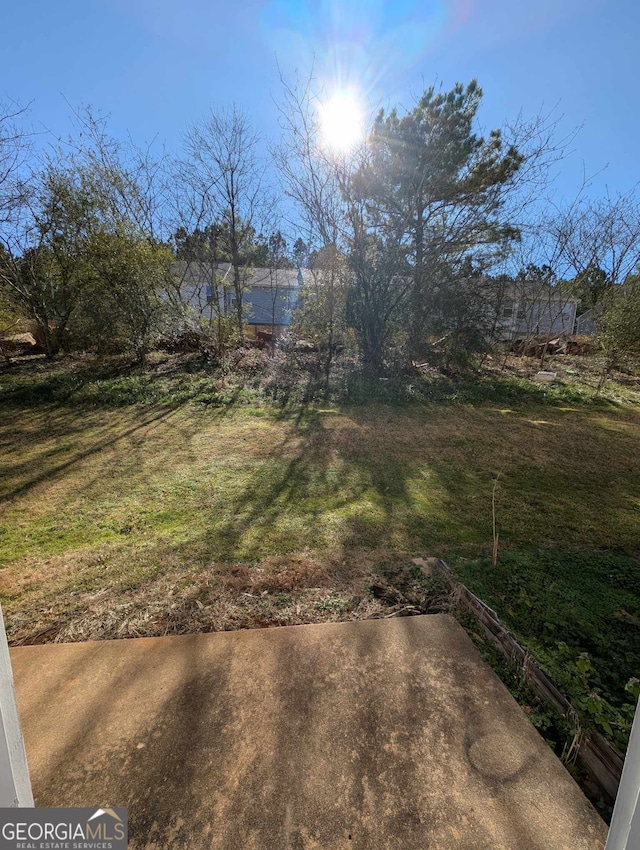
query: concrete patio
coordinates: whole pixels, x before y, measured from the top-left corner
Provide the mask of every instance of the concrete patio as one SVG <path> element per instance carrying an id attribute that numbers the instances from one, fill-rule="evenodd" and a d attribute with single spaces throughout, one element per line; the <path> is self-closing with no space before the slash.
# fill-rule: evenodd
<path id="1" fill-rule="evenodd" d="M 186 636 L 14 648 L 11 655 L 36 804 L 42 806 L 128 806 L 131 848 L 223 848 L 227 850 L 293 850 L 402 848 L 406 850 L 596 850 L 604 845 L 605 825 L 453 618 L 439 615 Z"/>

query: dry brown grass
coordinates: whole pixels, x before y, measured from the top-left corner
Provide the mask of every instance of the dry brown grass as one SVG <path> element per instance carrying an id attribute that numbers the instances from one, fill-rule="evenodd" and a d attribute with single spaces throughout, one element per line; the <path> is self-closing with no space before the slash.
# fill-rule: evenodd
<path id="1" fill-rule="evenodd" d="M 349 562 L 320 561 L 309 553 L 267 558 L 258 567 L 247 564 L 211 564 L 205 569 L 194 569 L 188 573 L 169 551 L 156 555 L 163 560 L 160 575 L 153 581 L 123 592 L 116 586 L 57 594 L 41 584 L 35 588 L 33 573 L 27 572 L 17 584 L 6 588 L 6 599 L 29 599 L 29 606 L 19 611 L 10 606 L 11 641 L 14 645 L 68 641 L 126 638 L 359 619 L 441 610 L 442 600 L 416 573 L 407 570 L 406 559 L 383 552 L 353 552 Z M 105 550 L 101 555 L 84 553 L 72 558 L 54 557 L 47 562 L 47 573 L 53 584 L 68 585 L 69 573 L 76 578 L 100 565 L 110 554 Z"/>

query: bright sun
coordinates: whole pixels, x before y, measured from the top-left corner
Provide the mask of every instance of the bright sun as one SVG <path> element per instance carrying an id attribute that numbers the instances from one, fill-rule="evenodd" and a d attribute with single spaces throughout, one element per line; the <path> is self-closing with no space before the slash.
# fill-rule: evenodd
<path id="1" fill-rule="evenodd" d="M 364 133 L 364 123 L 362 110 L 359 100 L 353 92 L 345 90 L 336 93 L 320 106 L 321 129 L 324 145 L 336 152 L 345 153 L 352 149 L 362 140 Z"/>

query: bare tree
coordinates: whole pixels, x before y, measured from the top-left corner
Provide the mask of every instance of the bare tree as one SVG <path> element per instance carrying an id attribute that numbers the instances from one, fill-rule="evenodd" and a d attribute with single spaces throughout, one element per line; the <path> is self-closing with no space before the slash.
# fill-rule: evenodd
<path id="1" fill-rule="evenodd" d="M 24 200 L 27 189 L 29 160 L 32 153 L 31 142 L 31 133 L 20 123 L 26 114 L 26 109 L 15 105 L 0 102 L 0 244 L 17 211 Z"/>
<path id="2" fill-rule="evenodd" d="M 95 195 L 101 199 L 103 215 L 113 222 L 127 221 L 142 236 L 153 243 L 159 243 L 167 238 L 168 223 L 166 219 L 167 201 L 170 181 L 168 158 L 163 149 L 156 153 L 153 143 L 139 148 L 130 138 L 125 143 L 109 134 L 106 118 L 97 114 L 90 106 L 74 111 L 73 116 L 77 131 L 76 136 L 67 140 L 65 153 L 75 166 L 83 169 Z"/>
<path id="3" fill-rule="evenodd" d="M 258 152 L 258 137 L 245 114 L 235 104 L 231 109 L 212 112 L 205 118 L 191 125 L 185 136 L 186 161 L 184 170 L 189 173 L 192 183 L 199 187 L 203 208 L 215 217 L 208 223 L 222 223 L 221 237 L 230 258 L 233 271 L 234 306 L 239 338 L 244 336 L 243 300 L 245 285 L 243 270 L 247 260 L 246 252 L 256 233 L 260 228 L 267 204 L 265 180 L 266 167 Z"/>
<path id="4" fill-rule="evenodd" d="M 312 72 L 304 82 L 298 77 L 292 85 L 281 76 L 283 96 L 279 109 L 282 134 L 279 144 L 271 150 L 279 173 L 284 193 L 294 205 L 298 217 L 293 226 L 306 245 L 313 287 L 306 295 L 304 326 L 309 331 L 311 314 L 315 312 L 315 327 L 325 354 L 324 361 L 325 385 L 328 390 L 332 362 L 339 344 L 339 329 L 344 323 L 347 280 L 354 273 L 345 260 L 355 244 L 360 246 L 357 237 L 358 214 L 347 191 L 359 161 L 357 152 L 348 158 L 335 156 L 323 146 L 318 107 L 322 94 L 316 91 Z M 365 271 L 365 264 L 360 264 L 360 270 Z"/>
<path id="5" fill-rule="evenodd" d="M 229 285 L 226 272 L 221 271 L 220 265 L 224 257 L 220 225 L 216 222 L 217 210 L 211 195 L 209 180 L 204 179 L 201 171 L 191 161 L 175 160 L 172 169 L 172 189 L 170 199 L 172 214 L 172 237 L 177 261 L 174 265 L 173 287 L 170 293 L 171 300 L 185 311 L 195 310 L 199 318 L 206 321 L 211 331 L 215 330 L 218 348 L 223 349 L 229 301 L 227 296 Z"/>
<path id="6" fill-rule="evenodd" d="M 511 283 L 508 289 L 511 299 L 507 309 L 513 311 L 506 323 L 511 327 L 513 339 L 516 335 L 527 343 L 542 336 L 541 365 L 544 361 L 547 343 L 552 333 L 574 332 L 575 302 L 579 299 L 590 302 L 596 327 L 601 323 L 608 300 L 637 267 L 640 261 L 640 200 L 635 190 L 613 197 L 593 198 L 588 195 L 589 182 L 585 180 L 573 201 L 561 206 L 548 202 L 542 209 L 538 204 L 521 227 L 521 239 L 514 245 L 501 269 Z"/>
<path id="7" fill-rule="evenodd" d="M 271 355 L 275 353 L 276 333 L 276 321 L 279 313 L 283 308 L 283 295 L 281 287 L 282 270 L 291 267 L 287 254 L 287 243 L 280 231 L 272 232 L 267 241 L 268 253 L 269 286 L 271 330 Z"/>
<path id="8" fill-rule="evenodd" d="M 640 260 L 640 198 L 634 189 L 626 193 L 594 200 L 579 197 L 565 209 L 555 210 L 544 222 L 548 242 L 551 246 L 552 260 L 559 276 L 568 279 L 585 272 L 590 268 L 598 268 L 604 271 L 608 280 L 613 285 L 620 283 L 637 267 Z"/>
<path id="9" fill-rule="evenodd" d="M 21 123 L 26 110 L 18 106 L 0 102 L 0 337 L 14 330 L 19 324 L 20 312 L 17 308 L 16 302 L 2 278 L 11 260 L 9 247 L 13 240 L 18 217 L 28 191 L 26 169 L 31 152 L 31 135 Z M 0 350 L 6 362 L 10 362 L 8 350 L 3 346 L 0 338 Z"/>
<path id="10" fill-rule="evenodd" d="M 500 270 L 504 274 L 507 284 L 504 291 L 509 317 L 503 324 L 511 333 L 511 341 L 517 337 L 529 341 L 546 334 L 573 331 L 573 318 L 572 305 L 575 300 L 574 293 L 562 273 L 565 268 L 560 255 L 561 245 L 549 236 L 549 218 L 541 217 L 528 223 L 522 228 L 521 237 L 512 247 Z"/>
<path id="11" fill-rule="evenodd" d="M 304 83 L 298 78 L 292 86 L 281 76 L 283 95 L 282 103 L 278 104 L 282 137 L 279 144 L 272 149 L 272 154 L 279 171 L 285 193 L 296 206 L 298 217 L 296 224 L 302 231 L 306 244 L 316 250 L 332 245 L 339 249 L 343 208 L 339 175 L 335 161 L 322 146 L 318 107 L 320 95 L 314 90 L 312 73 Z"/>

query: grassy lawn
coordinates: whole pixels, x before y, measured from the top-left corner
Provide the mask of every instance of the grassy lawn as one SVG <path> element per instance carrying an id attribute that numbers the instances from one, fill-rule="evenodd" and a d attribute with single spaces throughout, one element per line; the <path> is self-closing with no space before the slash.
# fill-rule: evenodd
<path id="1" fill-rule="evenodd" d="M 410 557 L 432 555 L 447 559 L 469 585 L 493 605 L 542 660 L 560 657 L 564 643 L 572 666 L 582 651 L 589 653 L 589 675 L 624 703 L 623 682 L 636 672 L 640 616 L 637 557 L 640 553 L 640 410 L 633 398 L 596 400 L 575 387 L 563 392 L 514 382 L 471 403 L 467 391 L 442 396 L 441 403 L 338 405 L 303 404 L 280 408 L 213 383 L 206 375 L 154 379 L 105 377 L 115 402 L 97 406 L 96 391 L 68 373 L 46 381 L 46 393 L 25 371 L 0 388 L 0 590 L 10 639 L 15 643 L 121 637 L 380 616 L 411 597 Z M 491 568 L 491 491 L 496 473 L 501 552 L 498 569 Z M 175 379 L 175 386 L 143 394 L 144 405 L 131 380 L 148 386 Z M 402 580 L 404 598 L 383 591 L 390 578 Z M 616 684 L 607 680 L 606 659 L 612 657 Z M 82 399 L 68 398 L 69 388 L 81 385 Z M 62 385 L 67 398 L 53 402 Z M 186 397 L 174 397 L 178 385 Z"/>

